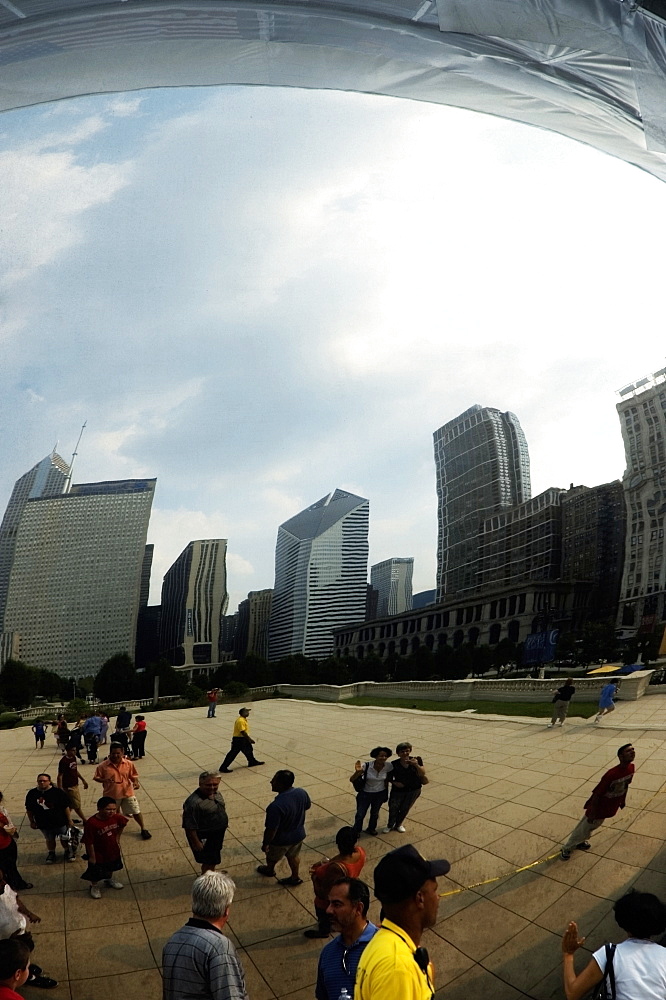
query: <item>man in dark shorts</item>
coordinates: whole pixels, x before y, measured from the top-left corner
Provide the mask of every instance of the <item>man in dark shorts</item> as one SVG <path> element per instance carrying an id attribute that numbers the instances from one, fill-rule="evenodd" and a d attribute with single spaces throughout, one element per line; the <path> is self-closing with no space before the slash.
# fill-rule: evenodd
<path id="1" fill-rule="evenodd" d="M 266 864 L 257 867 L 257 873 L 266 876 L 275 876 L 275 864 L 285 857 L 289 865 L 291 876 L 278 880 L 281 885 L 294 886 L 303 883 L 299 876 L 300 852 L 305 836 L 305 813 L 311 806 L 309 795 L 304 789 L 293 787 L 295 778 L 293 772 L 279 769 L 271 780 L 271 789 L 278 794 L 266 809 L 265 828 L 262 849 L 266 855 Z"/>
<path id="2" fill-rule="evenodd" d="M 203 771 L 199 777 L 199 787 L 183 802 L 183 812 L 182 825 L 195 859 L 201 866 L 201 873 L 214 870 L 221 861 L 221 854 L 224 837 L 228 826 L 228 819 L 223 798 L 219 791 L 221 778 L 217 772 Z"/>
<path id="3" fill-rule="evenodd" d="M 65 860 L 74 861 L 75 851 L 71 846 L 71 834 L 72 824 L 69 799 L 63 790 L 53 786 L 50 775 L 42 773 L 37 776 L 37 787 L 32 789 L 27 793 L 25 801 L 26 812 L 32 829 L 39 829 L 44 836 L 47 846 L 46 864 L 53 864 L 56 860 L 56 837 L 58 837 L 65 852 Z"/>

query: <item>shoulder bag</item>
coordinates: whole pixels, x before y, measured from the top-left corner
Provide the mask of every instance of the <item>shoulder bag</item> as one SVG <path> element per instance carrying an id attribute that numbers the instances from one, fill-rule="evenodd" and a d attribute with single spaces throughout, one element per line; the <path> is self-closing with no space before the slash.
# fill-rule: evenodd
<path id="1" fill-rule="evenodd" d="M 616 1000 L 616 994 L 615 979 L 613 965 L 613 960 L 616 949 L 616 944 L 605 944 L 606 960 L 606 964 L 603 979 L 595 988 L 590 996 L 590 1000 Z"/>

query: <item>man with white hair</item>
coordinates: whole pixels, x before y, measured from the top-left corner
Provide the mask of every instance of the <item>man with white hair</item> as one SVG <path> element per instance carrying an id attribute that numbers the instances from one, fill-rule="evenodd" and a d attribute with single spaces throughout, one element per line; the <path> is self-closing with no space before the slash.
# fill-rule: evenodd
<path id="1" fill-rule="evenodd" d="M 195 880 L 192 890 L 192 918 L 168 940 L 163 950 L 163 1000 L 248 1000 L 243 970 L 233 943 L 221 932 L 227 922 L 236 884 L 226 875 L 213 871 L 207 871 Z"/>

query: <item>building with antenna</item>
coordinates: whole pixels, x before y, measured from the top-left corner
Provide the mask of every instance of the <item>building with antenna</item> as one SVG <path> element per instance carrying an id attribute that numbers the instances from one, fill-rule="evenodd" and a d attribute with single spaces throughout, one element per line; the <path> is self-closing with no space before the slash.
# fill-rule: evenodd
<path id="1" fill-rule="evenodd" d="M 365 616 L 367 583 L 369 500 L 337 489 L 279 526 L 276 546 L 275 579 L 270 622 L 269 656 L 272 661 L 291 654 L 302 654 L 315 658 L 325 658 L 333 652 L 333 630 L 347 623 L 363 622 Z"/>
<path id="2" fill-rule="evenodd" d="M 17 528 L 5 610 L 5 631 L 18 634 L 20 658 L 29 665 L 77 679 L 95 674 L 109 657 L 117 653 L 134 653 L 143 576 L 145 581 L 146 538 L 156 479 L 135 479 L 74 485 L 63 495 L 30 497 L 25 502 Z"/>

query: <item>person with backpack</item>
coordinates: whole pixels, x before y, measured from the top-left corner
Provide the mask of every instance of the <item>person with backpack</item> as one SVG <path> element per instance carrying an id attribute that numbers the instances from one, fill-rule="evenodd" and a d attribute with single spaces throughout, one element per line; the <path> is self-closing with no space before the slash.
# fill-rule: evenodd
<path id="1" fill-rule="evenodd" d="M 388 800 L 388 777 L 392 770 L 392 764 L 388 762 L 392 754 L 391 748 L 378 746 L 369 752 L 370 760 L 362 764 L 360 760 L 356 761 L 354 771 L 348 780 L 353 784 L 357 797 L 357 807 L 353 827 L 357 834 L 361 832 L 366 813 L 370 810 L 368 826 L 365 832 L 373 836 L 377 836 L 377 825 L 379 812 L 383 803 Z"/>

